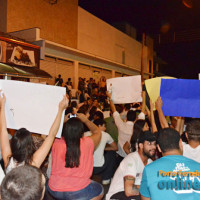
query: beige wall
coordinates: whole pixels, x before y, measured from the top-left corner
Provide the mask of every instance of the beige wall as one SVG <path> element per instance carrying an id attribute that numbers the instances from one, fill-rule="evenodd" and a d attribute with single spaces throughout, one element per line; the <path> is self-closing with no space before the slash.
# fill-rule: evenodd
<path id="1" fill-rule="evenodd" d="M 83 9 L 79 7 L 78 10 L 78 49 L 107 59 L 127 65 L 134 68 L 140 69 L 141 64 L 141 60 L 142 44 L 130 37 L 111 26 L 93 15 Z M 147 59 L 147 46 L 145 48 L 145 59 Z M 147 69 L 147 60 L 143 63 L 145 64 L 145 73 Z M 125 55 L 124 64 L 123 61 L 123 50 Z"/>
<path id="2" fill-rule="evenodd" d="M 37 27 L 41 29 L 41 38 L 42 38 L 61 44 L 65 45 L 70 47 L 77 48 L 77 34 L 78 4 L 78 0 L 70 0 L 58 1 L 57 4 L 50 5 L 48 0 L 7 0 L 7 32 L 11 32 L 30 28 Z"/>

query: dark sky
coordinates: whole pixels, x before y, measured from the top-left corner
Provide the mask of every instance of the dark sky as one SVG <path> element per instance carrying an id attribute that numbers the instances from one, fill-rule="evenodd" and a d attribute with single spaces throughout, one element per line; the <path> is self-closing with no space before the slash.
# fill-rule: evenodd
<path id="1" fill-rule="evenodd" d="M 144 32 L 154 38 L 155 42 L 154 48 L 157 53 L 167 64 L 161 67 L 163 73 L 174 76 L 178 78 L 197 78 L 200 71 L 200 0 L 79 0 L 79 5 L 86 10 L 110 24 L 123 21 L 127 22 L 137 29 L 137 36 Z M 161 43 L 158 45 L 158 37 L 159 33 L 161 37 Z"/>

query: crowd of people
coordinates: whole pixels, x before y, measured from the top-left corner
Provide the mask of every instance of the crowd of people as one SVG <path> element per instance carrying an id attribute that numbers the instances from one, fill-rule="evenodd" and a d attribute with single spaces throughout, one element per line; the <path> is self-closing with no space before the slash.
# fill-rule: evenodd
<path id="1" fill-rule="evenodd" d="M 1 200 L 39 200 L 51 198 L 61 200 L 73 200 L 128 199 L 144 200 L 177 199 L 200 199 L 200 146 L 200 119 L 177 117 L 173 116 L 169 117 L 164 116 L 162 109 L 163 103 L 160 96 L 154 105 L 150 99 L 149 108 L 146 103 L 148 96 L 146 90 L 142 91 L 142 102 L 134 102 L 130 104 L 113 104 L 110 91 L 106 91 L 106 80 L 103 76 L 98 84 L 92 78 L 88 80 L 79 77 L 79 92 L 78 99 L 73 99 L 70 93 L 73 85 L 70 78 L 64 85 L 60 75 L 56 81 L 56 85 L 66 87 L 67 94 L 58 105 L 58 111 L 47 137 L 33 134 L 23 127 L 10 135 L 6 125 L 5 108 L 6 97 L 3 93 L 0 97 L 0 134 L 1 154 L 2 158 L 0 171 L 1 185 Z M 65 112 L 65 116 L 61 138 L 55 138 L 59 128 L 63 111 Z M 101 184 L 91 179 L 97 173 L 101 178 Z M 109 185 L 108 194 L 104 194 L 104 185 Z"/>

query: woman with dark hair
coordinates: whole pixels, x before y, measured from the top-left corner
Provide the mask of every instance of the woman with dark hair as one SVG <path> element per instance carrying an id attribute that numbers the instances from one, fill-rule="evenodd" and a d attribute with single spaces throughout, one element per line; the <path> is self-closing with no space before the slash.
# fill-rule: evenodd
<path id="1" fill-rule="evenodd" d="M 27 129 L 23 128 L 20 129 L 16 131 L 11 140 L 11 142 L 9 142 L 6 122 L 5 113 L 5 103 L 6 99 L 4 95 L 0 98 L 1 120 L 1 132 L 0 137 L 2 157 L 3 157 L 4 164 L 6 171 L 6 173 L 10 171 L 15 167 L 27 164 L 35 166 L 39 168 L 45 159 L 51 147 L 55 137 L 59 129 L 61 119 L 63 111 L 67 108 L 68 102 L 67 97 L 63 97 L 63 100 L 59 103 L 59 107 L 57 115 L 53 124 L 52 125 L 48 135 L 39 149 L 36 151 L 34 143 L 31 134 Z"/>
<path id="2" fill-rule="evenodd" d="M 61 200 L 69 200 L 73 199 L 80 200 L 90 200 L 88 199 L 97 200 L 102 199 L 103 195 L 103 188 L 100 184 L 90 180 L 92 174 L 93 168 L 93 154 L 94 150 L 98 145 L 100 141 L 101 137 L 101 132 L 97 126 L 90 121 L 82 114 L 78 113 L 78 118 L 70 118 L 64 125 L 61 139 L 56 139 L 53 145 L 52 150 L 52 166 L 51 173 L 48 186 L 48 190 L 51 195 L 55 198 Z M 92 133 L 91 137 L 83 137 L 84 127 L 84 123 L 89 128 Z"/>
<path id="3" fill-rule="evenodd" d="M 142 133 L 144 131 L 148 131 L 149 129 L 148 123 L 144 120 L 139 119 L 139 120 L 136 121 L 133 128 L 133 133 L 130 140 L 130 144 L 128 141 L 124 144 L 123 148 L 127 155 L 128 154 L 132 152 L 136 151 L 136 146 L 137 140 L 139 137 L 140 133 Z"/>

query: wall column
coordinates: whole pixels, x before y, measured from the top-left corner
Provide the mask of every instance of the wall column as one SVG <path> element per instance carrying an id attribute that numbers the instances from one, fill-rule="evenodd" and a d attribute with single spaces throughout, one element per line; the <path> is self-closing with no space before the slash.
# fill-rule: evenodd
<path id="1" fill-rule="evenodd" d="M 115 76 L 115 70 L 112 70 L 112 78 L 116 77 Z"/>
<path id="2" fill-rule="evenodd" d="M 73 87 L 74 89 L 78 89 L 78 76 L 79 62 L 78 61 L 74 61 L 74 80 Z"/>

